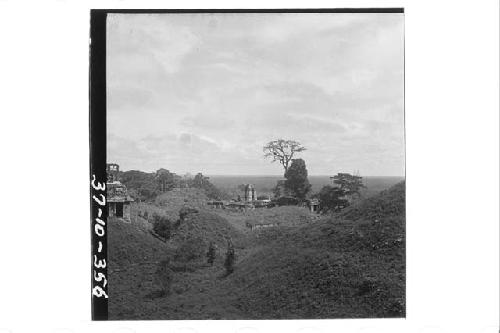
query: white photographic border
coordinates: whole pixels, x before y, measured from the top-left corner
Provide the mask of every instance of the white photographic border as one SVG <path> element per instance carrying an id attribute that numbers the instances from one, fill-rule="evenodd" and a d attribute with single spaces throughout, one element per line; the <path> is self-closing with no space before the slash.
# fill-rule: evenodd
<path id="1" fill-rule="evenodd" d="M 0 307 L 0 332 L 208 332 L 220 333 L 305 332 L 498 332 L 499 322 L 499 7 L 498 1 L 291 1 L 90 1 L 74 2 L 69 0 L 31 1 L 0 0 L 0 23 L 3 48 L 0 67 L 2 125 L 1 138 L 3 155 L 2 172 L 4 179 L 2 195 L 3 219 L 0 244 L 2 263 Z M 403 7 L 405 11 L 405 82 L 407 213 L 407 319 L 236 321 L 146 321 L 90 322 L 90 274 L 88 90 L 90 8 L 351 8 Z"/>

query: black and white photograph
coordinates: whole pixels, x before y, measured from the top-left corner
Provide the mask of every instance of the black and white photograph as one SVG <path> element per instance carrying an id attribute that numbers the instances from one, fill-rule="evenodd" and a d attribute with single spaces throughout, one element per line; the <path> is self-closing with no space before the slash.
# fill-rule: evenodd
<path id="1" fill-rule="evenodd" d="M 400 9 L 386 12 L 220 13 L 109 13 L 106 20 L 106 123 L 108 283 L 109 320 L 145 319 L 284 319 L 405 318 L 405 144 L 404 121 L 404 12 Z"/>
<path id="2" fill-rule="evenodd" d="M 152 0 L 0 0 L 0 78 L 2 206 L 0 241 L 0 333 L 278 333 L 498 333 L 500 326 L 500 61 L 499 1 L 441 0 L 285 0 Z"/>

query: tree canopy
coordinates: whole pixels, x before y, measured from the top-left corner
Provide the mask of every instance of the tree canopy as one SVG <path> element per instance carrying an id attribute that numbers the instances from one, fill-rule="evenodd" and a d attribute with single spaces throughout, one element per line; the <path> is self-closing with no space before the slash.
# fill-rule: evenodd
<path id="1" fill-rule="evenodd" d="M 272 162 L 278 161 L 283 167 L 286 174 L 295 154 L 306 150 L 306 148 L 296 141 L 292 140 L 277 139 L 266 144 L 263 148 L 265 158 L 272 158 Z"/>
<path id="2" fill-rule="evenodd" d="M 160 192 L 165 192 L 170 190 L 177 186 L 178 186 L 181 177 L 180 177 L 174 173 L 171 173 L 169 170 L 162 168 L 158 170 L 157 170 L 155 175 L 155 179 L 156 179 L 158 183 L 158 187 Z"/>
<path id="3" fill-rule="evenodd" d="M 320 201 L 321 205 L 321 209 L 323 212 L 334 211 L 338 211 L 343 208 L 349 205 L 349 202 L 345 198 L 345 192 L 339 187 L 334 187 L 327 185 L 322 188 L 319 193 L 315 195 Z"/>
<path id="4" fill-rule="evenodd" d="M 291 194 L 298 199 L 303 200 L 306 198 L 307 193 L 311 190 L 311 186 L 308 180 L 308 173 L 306 167 L 305 161 L 302 159 L 293 159 L 291 164 L 285 174 L 285 188 L 290 191 Z"/>
<path id="5" fill-rule="evenodd" d="M 319 193 L 315 195 L 321 202 L 321 209 L 323 212 L 334 211 L 338 211 L 345 207 L 349 206 L 355 195 L 360 195 L 360 190 L 365 187 L 362 181 L 362 176 L 352 175 L 348 173 L 339 173 L 333 177 L 332 176 L 334 186 L 328 185 L 323 187 Z"/>
<path id="6" fill-rule="evenodd" d="M 344 191 L 345 195 L 349 195 L 360 194 L 360 190 L 365 187 L 362 181 L 362 177 L 360 176 L 352 175 L 348 173 L 339 173 L 333 177 L 333 181 L 338 187 Z"/>
<path id="7" fill-rule="evenodd" d="M 228 196 L 226 193 L 218 188 L 213 184 L 209 181 L 209 177 L 204 176 L 202 173 L 198 173 L 190 182 L 190 187 L 202 189 L 204 190 L 206 194 L 210 199 L 221 200 L 227 198 Z"/>
<path id="8" fill-rule="evenodd" d="M 149 200 L 153 198 L 159 194 L 158 183 L 155 179 L 155 173 L 148 173 L 136 170 L 129 170 L 131 171 L 122 172 L 120 178 L 121 182 L 127 187 L 133 197 L 140 200 Z"/>

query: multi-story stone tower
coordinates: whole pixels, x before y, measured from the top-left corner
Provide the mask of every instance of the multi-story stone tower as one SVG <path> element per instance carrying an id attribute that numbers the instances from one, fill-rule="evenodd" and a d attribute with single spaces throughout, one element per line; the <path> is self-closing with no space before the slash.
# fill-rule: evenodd
<path id="1" fill-rule="evenodd" d="M 256 191 L 253 185 L 251 184 L 245 184 L 245 188 L 244 199 L 246 201 L 253 201 L 257 200 L 257 196 Z"/>

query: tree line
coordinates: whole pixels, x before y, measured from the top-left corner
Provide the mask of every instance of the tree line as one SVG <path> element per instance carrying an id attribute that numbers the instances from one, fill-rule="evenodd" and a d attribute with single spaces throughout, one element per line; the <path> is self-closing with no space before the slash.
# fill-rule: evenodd
<path id="1" fill-rule="evenodd" d="M 146 201 L 151 200 L 160 194 L 171 190 L 175 188 L 194 188 L 203 189 L 210 199 L 219 200 L 226 199 L 228 195 L 209 181 L 209 177 L 205 176 L 201 173 L 196 174 L 194 177 L 189 175 L 181 176 L 162 168 L 161 168 L 155 172 L 150 173 L 134 170 L 120 172 L 119 177 L 122 183 L 126 186 L 133 197 L 141 201 Z"/>

